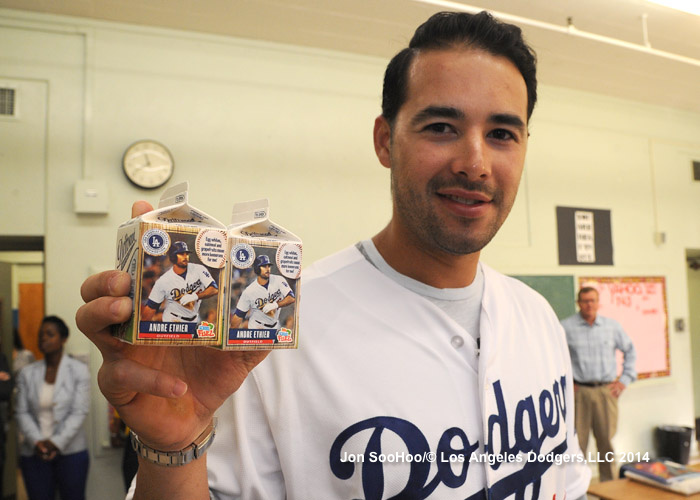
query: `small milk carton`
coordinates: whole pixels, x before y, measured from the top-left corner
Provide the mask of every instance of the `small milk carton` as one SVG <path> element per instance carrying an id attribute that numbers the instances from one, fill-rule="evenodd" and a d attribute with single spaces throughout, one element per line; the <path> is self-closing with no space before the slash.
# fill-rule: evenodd
<path id="1" fill-rule="evenodd" d="M 221 291 L 226 279 L 227 234 L 225 225 L 188 204 L 188 183 L 182 183 L 166 190 L 163 194 L 157 209 L 123 223 L 118 230 L 117 257 L 116 268 L 130 273 L 132 280 L 131 296 L 135 308 L 130 320 L 113 328 L 113 335 L 131 344 L 172 345 L 205 345 L 220 346 L 222 326 L 219 315 L 224 301 Z"/>
<path id="2" fill-rule="evenodd" d="M 240 350 L 296 348 L 298 344 L 298 329 L 302 248 L 301 240 L 295 235 L 270 221 L 268 199 L 235 204 L 233 211 L 232 223 L 228 228 L 228 242 L 229 248 L 227 268 L 228 281 L 223 315 L 227 320 L 228 328 L 224 330 L 222 347 L 226 350 Z"/>

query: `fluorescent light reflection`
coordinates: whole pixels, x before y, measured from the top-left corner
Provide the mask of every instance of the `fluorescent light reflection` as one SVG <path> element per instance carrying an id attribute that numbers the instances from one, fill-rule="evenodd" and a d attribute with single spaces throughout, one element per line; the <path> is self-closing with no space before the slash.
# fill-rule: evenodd
<path id="1" fill-rule="evenodd" d="M 650 2 L 668 7 L 688 13 L 698 15 L 700 16 L 700 2 L 697 0 L 646 0 Z"/>

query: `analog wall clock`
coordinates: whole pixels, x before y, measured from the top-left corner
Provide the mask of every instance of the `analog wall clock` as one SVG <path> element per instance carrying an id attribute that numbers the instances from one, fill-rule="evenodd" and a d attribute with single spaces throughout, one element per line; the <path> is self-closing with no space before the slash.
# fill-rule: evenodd
<path id="1" fill-rule="evenodd" d="M 158 142 L 151 140 L 140 140 L 129 146 L 124 153 L 122 161 L 123 170 L 128 180 L 138 187 L 146 189 L 154 189 L 163 185 L 171 178 L 174 168 L 174 160 L 169 150 L 163 145 Z"/>

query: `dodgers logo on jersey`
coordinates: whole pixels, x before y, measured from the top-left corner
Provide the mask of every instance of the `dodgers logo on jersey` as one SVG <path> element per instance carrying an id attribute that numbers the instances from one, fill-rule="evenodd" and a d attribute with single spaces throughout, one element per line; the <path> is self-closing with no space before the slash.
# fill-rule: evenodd
<path id="1" fill-rule="evenodd" d="M 497 412 L 486 417 L 487 433 L 484 449 L 486 453 L 512 457 L 511 461 L 521 464 L 516 471 L 500 478 L 488 488 L 488 499 L 503 499 L 514 495 L 518 499 L 524 499 L 526 488 L 531 487 L 532 498 L 539 498 L 542 477 L 552 465 L 552 461 L 528 460 L 528 453 L 538 455 L 544 450 L 553 455 L 560 455 L 567 451 L 566 432 L 565 376 L 553 382 L 551 389 L 545 388 L 537 395 L 530 395 L 513 404 L 507 405 L 500 379 L 492 384 L 494 400 L 487 406 L 495 408 Z M 451 427 L 444 431 L 433 449 L 422 431 L 410 421 L 392 416 L 378 416 L 355 423 L 341 432 L 332 444 L 329 457 L 331 472 L 341 480 L 349 480 L 355 473 L 355 463 L 344 458 L 343 449 L 347 441 L 368 438 L 362 457 L 376 456 L 382 452 L 382 434 L 391 433 L 405 445 L 407 456 L 433 456 L 435 467 L 431 468 L 431 462 L 414 460 L 404 462 L 408 472 L 405 487 L 394 498 L 428 499 L 440 484 L 452 490 L 466 484 L 469 467 L 486 466 L 498 471 L 503 461 L 484 462 L 474 459 L 480 448 L 478 440 L 471 441 L 464 430 L 458 427 Z M 365 499 L 384 499 L 385 467 L 397 468 L 399 464 L 366 459 L 362 461 L 361 481 Z M 467 500 L 487 498 L 483 490 L 470 496 Z"/>
<path id="2" fill-rule="evenodd" d="M 275 292 L 269 294 L 267 298 L 261 297 L 255 299 L 254 304 L 257 309 L 262 309 L 266 303 L 278 302 L 282 297 L 282 291 L 278 288 Z"/>
<path id="3" fill-rule="evenodd" d="M 199 279 L 193 283 L 189 284 L 184 288 L 172 288 L 170 291 L 171 298 L 175 301 L 179 301 L 183 296 L 189 293 L 195 293 L 204 287 L 203 286 L 201 279 Z"/>

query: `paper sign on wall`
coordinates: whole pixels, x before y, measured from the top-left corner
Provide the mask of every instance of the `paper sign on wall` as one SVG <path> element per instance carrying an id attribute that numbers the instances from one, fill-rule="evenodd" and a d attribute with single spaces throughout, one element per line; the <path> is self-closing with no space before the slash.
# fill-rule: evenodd
<path id="1" fill-rule="evenodd" d="M 566 207 L 556 207 L 558 237 L 559 265 L 613 265 L 613 255 L 611 231 L 611 219 L 609 210 Z"/>

